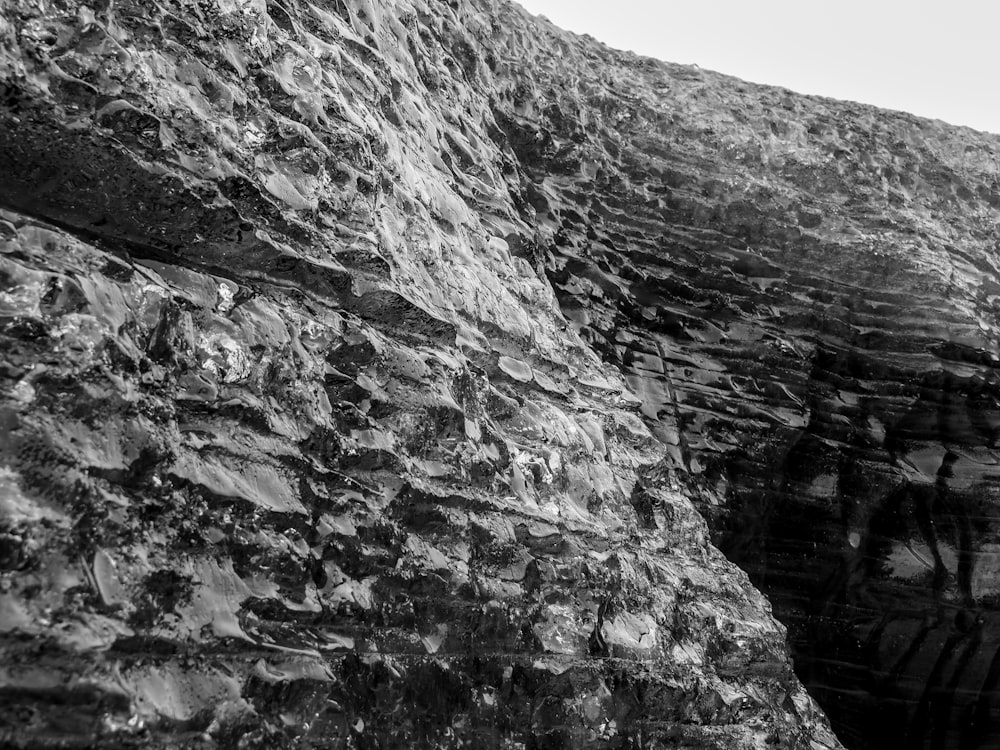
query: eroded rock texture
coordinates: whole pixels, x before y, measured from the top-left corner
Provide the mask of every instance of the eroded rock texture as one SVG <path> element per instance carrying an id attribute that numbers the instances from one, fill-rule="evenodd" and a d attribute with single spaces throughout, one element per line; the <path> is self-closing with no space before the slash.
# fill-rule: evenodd
<path id="1" fill-rule="evenodd" d="M 0 741 L 28 746 L 691 748 L 840 748 L 825 719 L 791 671 L 784 628 L 746 576 L 711 544 L 710 535 L 772 598 L 790 633 L 799 671 L 849 747 L 992 747 L 1000 718 L 992 475 L 996 424 L 994 223 L 1000 203 L 995 139 L 893 113 L 808 98 L 614 52 L 493 0 L 106 0 L 0 0 Z"/>
<path id="2" fill-rule="evenodd" d="M 515 87 L 531 61 L 508 34 L 529 24 L 520 11 L 484 3 L 187 1 L 85 3 L 31 0 L 0 5 L 0 201 L 3 412 L 0 626 L 0 743 L 30 746 L 421 747 L 561 747 L 836 748 L 838 742 L 790 669 L 784 633 L 761 594 L 708 542 L 706 529 L 622 378 L 569 327 L 543 270 L 523 162 L 505 130 L 515 125 Z"/>
<path id="3" fill-rule="evenodd" d="M 594 65 L 594 47 L 553 34 L 538 39 L 525 31 L 512 44 L 534 62 L 504 125 L 524 169 L 549 276 L 566 315 L 589 344 L 622 372 L 651 430 L 668 448 L 671 464 L 712 526 L 716 542 L 766 592 L 789 629 L 798 672 L 832 719 L 839 738 L 852 748 L 990 748 L 1000 744 L 1000 607 L 998 595 L 998 348 L 997 222 L 1000 205 L 997 138 L 897 113 L 789 94 L 703 72 L 606 54 Z"/>

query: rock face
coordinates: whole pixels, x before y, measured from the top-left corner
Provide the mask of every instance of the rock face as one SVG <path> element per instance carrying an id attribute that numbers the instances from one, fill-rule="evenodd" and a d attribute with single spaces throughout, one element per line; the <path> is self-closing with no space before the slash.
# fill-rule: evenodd
<path id="1" fill-rule="evenodd" d="M 694 748 L 840 748 L 825 718 L 792 672 L 784 629 L 735 560 L 770 597 L 787 626 L 798 669 L 850 748 L 994 746 L 1000 718 L 994 479 L 997 403 L 995 222 L 1000 205 L 996 139 L 894 113 L 804 97 L 623 54 L 563 32 L 499 0 L 105 0 L 0 0 L 0 739 L 16 746 Z"/>
<path id="2" fill-rule="evenodd" d="M 997 221 L 1000 216 L 999 138 L 867 107 L 803 97 L 694 70 L 609 54 L 593 65 L 593 46 L 552 33 L 519 37 L 520 55 L 535 62 L 507 131 L 525 169 L 549 276 L 565 313 L 586 342 L 621 371 L 651 430 L 668 448 L 670 465 L 712 527 L 715 541 L 767 593 L 790 633 L 798 674 L 831 717 L 838 736 L 851 748 L 987 748 L 1000 743 L 1000 648 L 998 462 Z"/>
<path id="3" fill-rule="evenodd" d="M 28 746 L 427 747 L 561 747 L 837 748 L 826 721 L 792 673 L 785 636 L 764 598 L 718 550 L 622 377 L 569 327 L 542 267 L 524 165 L 506 130 L 521 127 L 513 92 L 529 64 L 512 36 L 531 30 L 526 15 L 489 4 L 137 0 L 99 5 L 31 0 L 2 5 L 0 163 L 3 402 L 0 630 L 0 733 L 3 743 Z"/>
<path id="4" fill-rule="evenodd" d="M 667 446 L 671 465 L 714 531 L 714 539 L 769 597 L 789 630 L 798 674 L 831 717 L 838 736 L 851 748 L 988 748 L 1000 744 L 1000 609 L 997 556 L 1000 551 L 998 322 L 997 221 L 1000 217 L 999 138 L 867 107 L 803 97 L 702 72 L 621 56 L 588 66 L 589 45 L 524 35 L 520 55 L 536 62 L 508 131 L 524 165 L 551 280 L 564 311 L 587 343 L 621 371 L 651 430 Z"/>

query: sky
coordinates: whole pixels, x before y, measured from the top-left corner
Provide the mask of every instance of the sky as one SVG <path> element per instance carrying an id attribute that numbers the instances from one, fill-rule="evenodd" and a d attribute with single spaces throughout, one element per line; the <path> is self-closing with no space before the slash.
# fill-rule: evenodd
<path id="1" fill-rule="evenodd" d="M 543 15 L 560 27 L 580 33 L 587 33 L 612 46 L 676 63 L 693 64 L 753 82 L 783 86 L 794 91 L 868 103 L 1000 134 L 1000 3 L 995 0 L 911 0 L 907 3 L 896 0 L 682 0 L 517 0 L 531 13 Z"/>

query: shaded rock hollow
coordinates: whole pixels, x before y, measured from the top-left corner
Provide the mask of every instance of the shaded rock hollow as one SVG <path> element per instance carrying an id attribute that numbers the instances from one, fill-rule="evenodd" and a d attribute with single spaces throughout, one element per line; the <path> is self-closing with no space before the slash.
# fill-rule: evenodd
<path id="1" fill-rule="evenodd" d="M 991 470 L 996 425 L 994 224 L 999 200 L 994 138 L 898 114 L 805 97 L 619 53 L 555 29 L 509 4 L 489 2 L 50 2 L 0 3 L 0 309 L 3 392 L 0 505 L 0 737 L 34 746 L 657 747 L 840 747 L 790 667 L 785 630 L 730 555 L 772 599 L 790 634 L 798 671 L 854 747 L 989 747 L 997 716 Z"/>

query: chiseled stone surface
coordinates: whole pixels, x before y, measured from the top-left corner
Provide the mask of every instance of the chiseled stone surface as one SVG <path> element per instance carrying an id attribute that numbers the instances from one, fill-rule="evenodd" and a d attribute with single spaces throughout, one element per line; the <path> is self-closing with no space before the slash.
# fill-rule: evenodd
<path id="1" fill-rule="evenodd" d="M 639 288 L 573 238 L 559 239 L 560 222 L 605 224 L 600 238 L 615 243 L 633 185 L 667 207 L 670 195 L 644 187 L 654 144 L 631 143 L 633 83 L 668 121 L 675 106 L 668 85 L 678 74 L 553 31 L 513 6 L 482 1 L 360 0 L 0 0 L 0 744 L 26 747 L 685 748 L 839 748 L 826 720 L 792 672 L 784 629 L 744 574 L 711 544 L 687 474 L 694 471 L 689 425 L 658 414 L 655 400 L 670 384 L 609 364 L 574 302 L 589 279 L 604 301 L 583 306 L 612 323 L 614 289 L 628 299 Z M 746 189 L 745 214 L 754 220 L 754 190 L 721 180 L 716 196 Z M 771 279 L 768 263 L 740 249 L 751 276 Z"/>

